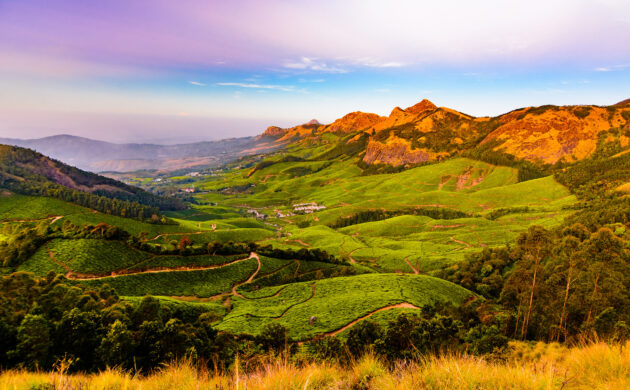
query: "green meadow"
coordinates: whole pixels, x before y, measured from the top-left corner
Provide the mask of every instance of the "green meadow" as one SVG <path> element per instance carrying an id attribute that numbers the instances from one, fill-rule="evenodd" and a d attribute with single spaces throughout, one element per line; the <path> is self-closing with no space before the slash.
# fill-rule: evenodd
<path id="1" fill-rule="evenodd" d="M 266 324 L 275 323 L 285 325 L 295 340 L 307 340 L 321 334 L 345 334 L 344 329 L 367 317 L 383 324 L 400 312 L 412 312 L 427 304 L 442 302 L 458 305 L 473 293 L 459 286 L 431 276 L 439 270 L 456 265 L 473 252 L 510 243 L 532 224 L 555 227 L 571 214 L 576 198 L 550 176 L 518 183 L 518 170 L 464 158 L 457 158 L 391 173 L 365 175 L 355 157 L 316 158 L 327 154 L 328 145 L 319 143 L 311 147 L 293 147 L 264 161 L 282 161 L 227 169 L 219 176 L 201 176 L 181 186 L 194 186 L 201 192 L 194 195 L 196 201 L 189 209 L 165 213 L 174 223 L 170 225 L 151 224 L 101 213 L 55 199 L 15 195 L 0 198 L 0 215 L 4 224 L 34 226 L 38 223 L 66 224 L 66 220 L 78 226 L 106 223 L 121 228 L 153 248 L 165 248 L 171 252 L 144 251 L 123 241 L 88 238 L 54 238 L 39 248 L 16 269 L 44 276 L 51 270 L 67 275 L 71 281 L 96 288 L 109 285 L 134 305 L 144 295 L 155 295 L 170 309 L 188 313 L 211 312 L 218 329 L 256 335 Z M 284 250 L 321 249 L 338 258 L 336 263 L 259 256 L 260 262 L 248 253 L 227 256 L 212 254 L 178 254 L 177 247 L 185 237 L 194 248 L 205 248 L 209 243 L 249 242 Z M 326 208 L 307 214 L 294 212 L 293 204 L 313 202 Z M 301 159 L 281 159 L 288 153 Z M 253 210 L 267 217 L 256 219 Z M 322 135 L 334 142 L 335 135 Z M 180 178 L 169 178 L 176 186 Z M 140 179 L 139 183 L 158 185 Z M 0 242 L 9 237 L 0 234 Z"/>

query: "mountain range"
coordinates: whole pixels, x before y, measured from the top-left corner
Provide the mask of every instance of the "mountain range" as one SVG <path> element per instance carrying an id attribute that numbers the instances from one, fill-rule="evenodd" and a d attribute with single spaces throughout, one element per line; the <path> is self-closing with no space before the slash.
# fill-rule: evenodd
<path id="1" fill-rule="evenodd" d="M 95 172 L 128 172 L 151 169 L 169 171 L 185 168 L 218 166 L 245 155 L 271 152 L 296 142 L 323 143 L 332 142 L 324 134 L 349 135 L 342 140 L 344 153 L 351 149 L 356 154 L 362 154 L 362 163 L 369 165 L 405 166 L 439 160 L 473 150 L 505 153 L 519 159 L 541 164 L 578 161 L 593 154 L 599 142 L 617 142 L 624 148 L 630 141 L 630 99 L 610 106 L 583 105 L 563 106 L 548 105 L 522 108 L 494 117 L 476 117 L 445 107 L 439 107 L 426 99 L 404 109 L 396 106 L 388 117 L 358 111 L 349 113 L 329 124 L 322 124 L 315 120 L 289 128 L 269 127 L 260 136 L 172 145 L 144 144 L 118 144 L 69 135 L 58 135 L 36 139 L 0 138 L 0 143 L 29 148 L 79 168 Z M 600 137 L 605 132 L 605 140 Z"/>
<path id="2" fill-rule="evenodd" d="M 630 140 L 626 133 L 630 131 L 630 99 L 611 106 L 600 106 L 590 105 L 525 107 L 494 117 L 475 117 L 444 107 L 438 107 L 426 99 L 404 110 L 396 106 L 388 117 L 358 111 L 350 113 L 328 125 L 309 123 L 285 129 L 270 127 L 262 134 L 280 141 L 307 139 L 313 142 L 321 141 L 324 134 L 329 132 L 355 134 L 344 142 L 350 144 L 363 141 L 365 145 L 360 148 L 363 155 L 363 162 L 367 164 L 387 164 L 396 166 L 439 160 L 472 149 L 482 149 L 505 153 L 521 159 L 544 164 L 578 161 L 593 154 L 599 141 L 606 142 L 616 138 L 624 148 Z M 616 134 L 608 134 L 606 140 L 600 140 L 600 134 L 616 129 Z"/>
<path id="3" fill-rule="evenodd" d="M 277 144 L 271 143 L 267 140 L 256 137 L 233 138 L 216 141 L 211 141 L 172 145 L 144 144 L 133 143 L 121 144 L 107 142 L 69 135 L 56 135 L 37 139 L 24 139 L 0 138 L 0 144 L 13 145 L 32 149 L 68 164 L 87 170 L 95 172 L 104 172 L 108 171 L 127 172 L 146 169 L 171 170 L 200 166 L 208 167 L 223 164 L 246 154 L 272 150 L 277 148 Z"/>

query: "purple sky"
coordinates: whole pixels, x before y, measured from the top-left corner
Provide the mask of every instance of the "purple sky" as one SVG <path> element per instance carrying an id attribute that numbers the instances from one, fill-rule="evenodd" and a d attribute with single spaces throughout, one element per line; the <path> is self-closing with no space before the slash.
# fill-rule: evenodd
<path id="1" fill-rule="evenodd" d="M 34 137 L 67 133 L 114 141 L 186 141 L 258 134 L 268 125 L 288 126 L 315 118 L 327 123 L 350 111 L 359 110 L 388 114 L 394 106 L 410 106 L 423 98 L 475 115 L 495 115 L 521 106 L 547 104 L 611 104 L 630 97 L 630 0 L 608 0 L 452 1 L 371 0 L 327 1 L 272 0 L 260 1 L 174 1 L 154 0 L 60 1 L 0 0 L 0 137 Z"/>

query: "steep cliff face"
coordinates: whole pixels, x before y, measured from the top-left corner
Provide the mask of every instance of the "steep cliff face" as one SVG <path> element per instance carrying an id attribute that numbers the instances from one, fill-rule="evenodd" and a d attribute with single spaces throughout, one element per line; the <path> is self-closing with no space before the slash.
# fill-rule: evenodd
<path id="1" fill-rule="evenodd" d="M 297 137 L 303 137 L 315 134 L 322 130 L 325 126 L 320 124 L 317 120 L 313 119 L 307 123 L 289 128 L 282 128 L 275 126 L 268 127 L 260 137 L 266 137 L 275 138 L 278 143 L 285 142 Z"/>
<path id="2" fill-rule="evenodd" d="M 335 132 L 342 132 L 347 133 L 366 130 L 387 118 L 371 113 L 366 113 L 357 111 L 348 114 L 343 117 L 336 120 L 325 129 L 326 131 Z"/>
<path id="3" fill-rule="evenodd" d="M 285 135 L 288 131 L 288 129 L 284 129 L 276 126 L 270 126 L 263 132 L 262 136 L 265 137 L 281 137 Z"/>
<path id="4" fill-rule="evenodd" d="M 369 164 L 378 163 L 396 165 L 412 164 L 455 155 L 468 150 L 484 147 L 513 155 L 518 158 L 537 162 L 554 163 L 560 160 L 573 161 L 589 157 L 596 149 L 602 132 L 613 130 L 619 132 L 615 139 L 624 149 L 630 142 L 630 100 L 623 101 L 613 106 L 604 107 L 592 106 L 547 106 L 522 108 L 497 117 L 476 118 L 445 107 L 438 107 L 426 99 L 406 109 L 394 108 L 388 117 L 358 111 L 350 113 L 328 125 L 306 124 L 287 129 L 271 127 L 264 133 L 283 141 L 302 139 L 317 143 L 325 133 L 357 134 L 347 140 L 348 144 L 361 137 L 370 136 L 362 153 L 364 162 Z"/>
<path id="5" fill-rule="evenodd" d="M 538 160 L 547 163 L 554 163 L 563 158 L 567 161 L 574 161 L 588 157 L 595 151 L 600 133 L 615 128 L 628 129 L 628 117 L 630 117 L 630 108 L 617 107 L 577 106 L 558 107 L 550 106 L 535 108 L 525 109 L 505 115 L 500 118 L 502 124 L 484 139 L 481 144 L 493 141 L 499 145 L 493 149 L 506 152 L 522 159 L 534 161 Z"/>
<path id="6" fill-rule="evenodd" d="M 442 153 L 437 153 L 424 149 L 416 149 L 412 148 L 411 142 L 407 140 L 392 135 L 384 143 L 373 140 L 369 141 L 366 148 L 366 152 L 362 160 L 368 164 L 386 164 L 396 166 L 420 163 L 435 159 L 441 155 L 445 155 Z"/>

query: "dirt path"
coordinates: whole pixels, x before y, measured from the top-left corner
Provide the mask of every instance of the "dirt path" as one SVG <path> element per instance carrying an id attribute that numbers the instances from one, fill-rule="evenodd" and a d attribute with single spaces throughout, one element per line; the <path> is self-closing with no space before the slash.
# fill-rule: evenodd
<path id="1" fill-rule="evenodd" d="M 415 275 L 419 274 L 419 270 L 412 265 L 408 258 L 409 257 L 405 258 L 405 261 L 413 271 Z"/>
<path id="2" fill-rule="evenodd" d="M 414 305 L 406 302 L 397 304 L 386 306 L 373 311 L 365 315 L 354 320 L 348 324 L 334 331 L 323 333 L 318 336 L 334 336 L 348 329 L 353 326 L 360 321 L 366 319 L 379 312 L 392 309 L 406 308 L 411 309 L 420 309 L 420 307 Z"/>
<path id="3" fill-rule="evenodd" d="M 210 232 L 212 231 L 206 230 L 205 231 L 201 231 L 184 233 L 163 233 L 156 236 L 152 238 L 148 239 L 148 241 L 152 241 L 156 240 L 161 237 L 167 237 L 172 235 L 176 236 L 183 235 L 183 236 L 188 235 L 196 235 Z"/>
<path id="4" fill-rule="evenodd" d="M 307 247 L 311 247 L 311 245 L 305 242 L 300 239 L 292 239 L 294 240 L 289 240 L 285 241 L 288 243 L 293 242 L 295 242 L 303 246 Z"/>
<path id="5" fill-rule="evenodd" d="M 357 248 L 348 253 L 348 255 L 350 263 L 356 264 L 357 262 L 352 256 L 353 253 L 359 249 L 361 249 L 362 248 Z"/>
<path id="6" fill-rule="evenodd" d="M 430 226 L 432 230 L 439 229 L 445 229 L 456 228 L 461 227 L 466 225 L 463 224 L 457 224 L 453 225 L 434 225 Z"/>
<path id="7" fill-rule="evenodd" d="M 51 220 L 50 224 L 52 224 L 59 220 L 60 219 L 64 217 L 65 216 L 56 216 Z"/>
<path id="8" fill-rule="evenodd" d="M 250 299 L 237 292 L 237 288 L 241 286 L 252 282 L 252 281 L 256 276 L 260 270 L 261 266 L 261 262 L 259 256 L 254 252 L 252 252 L 249 257 L 248 259 L 254 258 L 256 259 L 258 264 L 257 268 L 248 279 L 244 282 L 236 284 L 232 287 L 232 295 L 237 296 L 243 299 L 247 300 Z"/>
<path id="9" fill-rule="evenodd" d="M 452 236 L 450 238 L 451 241 L 464 245 L 469 248 L 473 247 L 472 246 L 472 245 L 464 241 L 456 239 Z"/>
<path id="10" fill-rule="evenodd" d="M 312 283 L 312 293 L 310 297 L 303 301 L 295 303 L 296 304 L 291 305 L 284 310 L 280 316 L 272 317 L 268 317 L 276 320 L 281 318 L 291 309 L 298 305 L 304 304 L 314 298 L 315 296 L 316 283 Z"/>
<path id="11" fill-rule="evenodd" d="M 36 222 L 48 220 L 51 220 L 50 223 L 51 224 L 64 217 L 65 216 L 50 216 L 50 217 L 35 219 L 14 220 L 9 220 L 0 222 L 0 223 L 4 224 L 11 223 L 17 223 Z"/>
<path id="12" fill-rule="evenodd" d="M 252 255 L 248 256 L 250 257 L 235 260 L 231 262 L 222 264 L 206 266 L 182 266 L 169 268 L 161 267 L 152 269 L 133 271 L 113 272 L 108 275 L 83 274 L 79 273 L 69 272 L 66 276 L 67 278 L 75 280 L 89 280 L 109 278 L 141 274 L 171 272 L 183 272 L 205 270 L 216 269 L 225 267 L 244 261 L 251 259 Z M 258 269 L 260 269 L 260 260 L 258 260 Z"/>
<path id="13" fill-rule="evenodd" d="M 71 273 L 71 271 L 69 267 L 64 263 L 58 260 L 54 257 L 54 253 L 50 250 L 48 242 L 45 245 L 48 254 L 51 261 L 60 266 L 66 271 L 66 275 L 64 276 L 68 277 Z"/>

